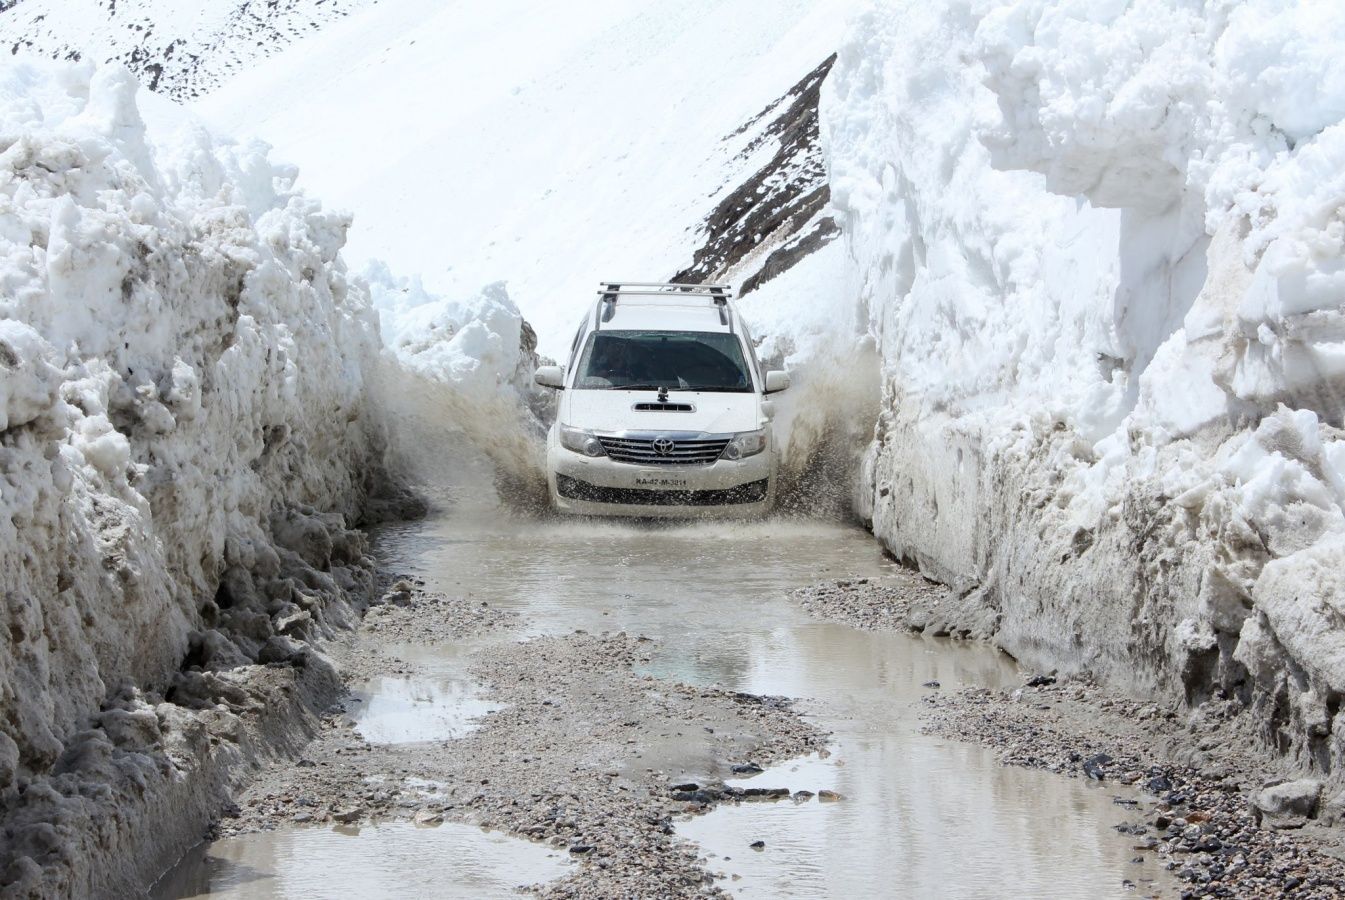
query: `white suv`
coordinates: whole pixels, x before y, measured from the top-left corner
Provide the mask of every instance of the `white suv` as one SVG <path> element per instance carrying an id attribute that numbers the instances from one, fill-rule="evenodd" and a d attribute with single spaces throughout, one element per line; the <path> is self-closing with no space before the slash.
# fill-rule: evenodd
<path id="1" fill-rule="evenodd" d="M 548 436 L 547 471 L 552 505 L 561 512 L 590 515 L 668 517 L 761 514 L 774 503 L 778 454 L 771 433 L 772 403 L 765 397 L 789 387 L 789 376 L 783 371 L 762 372 L 747 330 L 730 301 L 731 290 L 725 285 L 603 283 L 595 306 L 587 312 L 575 336 L 568 367 L 548 366 L 537 369 L 536 383 L 562 391 L 556 421 Z"/>

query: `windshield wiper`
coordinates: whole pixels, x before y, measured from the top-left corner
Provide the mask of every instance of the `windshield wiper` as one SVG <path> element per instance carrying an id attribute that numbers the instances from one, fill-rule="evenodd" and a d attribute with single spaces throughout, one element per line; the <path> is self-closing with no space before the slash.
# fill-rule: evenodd
<path id="1" fill-rule="evenodd" d="M 664 388 L 666 385 L 654 384 L 642 384 L 620 385 L 613 385 L 605 389 L 614 390 L 652 390 L 656 391 Z M 680 389 L 675 387 L 669 388 L 669 390 Z"/>

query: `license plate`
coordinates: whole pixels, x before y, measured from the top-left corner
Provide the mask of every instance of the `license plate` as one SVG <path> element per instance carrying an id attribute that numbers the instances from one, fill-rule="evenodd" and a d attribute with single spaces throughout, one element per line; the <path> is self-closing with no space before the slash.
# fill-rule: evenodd
<path id="1" fill-rule="evenodd" d="M 642 488 L 669 489 L 685 489 L 689 486 L 689 482 L 685 479 L 681 479 L 664 477 L 637 477 L 634 479 L 635 487 Z"/>

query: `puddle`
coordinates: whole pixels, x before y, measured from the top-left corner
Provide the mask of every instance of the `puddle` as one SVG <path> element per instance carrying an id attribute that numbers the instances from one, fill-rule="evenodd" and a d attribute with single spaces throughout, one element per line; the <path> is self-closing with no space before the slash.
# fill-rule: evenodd
<path id="1" fill-rule="evenodd" d="M 500 709 L 504 705 L 480 699 L 475 686 L 454 681 L 423 678 L 381 677 L 367 683 L 354 693 L 348 709 L 357 731 L 367 741 L 378 744 L 392 744 L 451 740 L 463 736 L 478 727 L 485 716 Z"/>
<path id="2" fill-rule="evenodd" d="M 568 864 L 554 849 L 470 826 L 448 823 L 431 829 L 399 824 L 339 829 L 295 828 L 231 838 L 197 848 L 155 885 L 149 895 L 156 900 L 183 900 L 205 896 L 227 900 L 359 898 L 373 900 L 413 897 L 460 898 L 517 898 L 516 887 L 554 880 L 568 872 Z"/>
<path id="3" fill-rule="evenodd" d="M 422 576 L 430 588 L 513 608 L 531 621 L 535 633 L 623 631 L 655 637 L 658 649 L 644 668 L 655 676 L 745 691 L 801 698 L 799 708 L 813 722 L 836 735 L 830 758 L 796 761 L 739 783 L 746 786 L 838 791 L 845 799 L 835 803 L 781 801 L 730 806 L 676 824 L 679 833 L 700 843 L 714 871 L 740 877 L 718 882 L 727 891 L 749 897 L 998 896 L 1071 897 L 1135 896 L 1124 881 L 1149 894 L 1155 885 L 1171 893 L 1171 876 L 1112 827 L 1127 820 L 1128 810 L 1112 803 L 1112 788 L 999 765 L 988 750 L 920 734 L 918 712 L 924 682 L 938 680 L 946 692 L 965 685 L 1002 686 L 1020 682 L 1012 660 L 986 647 L 898 634 L 874 634 L 813 620 L 786 596 L 789 591 L 827 578 L 880 577 L 896 570 L 871 537 L 856 528 L 813 522 L 712 523 L 653 528 L 578 519 L 545 522 L 463 517 L 389 528 L 377 536 L 376 547 L 393 568 Z M 672 780 L 697 780 L 711 763 L 696 754 L 692 738 L 650 736 L 634 766 L 663 768 Z M 756 839 L 767 843 L 760 853 L 748 847 Z"/>
<path id="4" fill-rule="evenodd" d="M 345 705 L 358 733 L 367 741 L 377 744 L 396 744 L 453 740 L 479 727 L 486 715 L 504 708 L 502 704 L 483 699 L 481 687 L 465 675 L 466 655 L 463 647 L 425 647 L 414 645 L 394 645 L 387 648 L 389 653 L 414 665 L 418 674 L 377 677 L 357 687 Z"/>
<path id="5" fill-rule="evenodd" d="M 1145 896 L 1172 883 L 1155 855 L 1135 853 L 1130 843 L 1105 827 L 1127 821 L 1126 810 L 1112 803 L 1112 792 L 1037 772 L 1004 768 L 986 771 L 994 762 L 988 751 L 956 743 L 937 748 L 940 758 L 888 759 L 888 771 L 874 771 L 883 762 L 873 750 L 841 745 L 829 760 L 808 759 L 770 768 L 752 779 L 730 782 L 743 787 L 782 787 L 813 792 L 832 790 L 841 796 L 834 802 L 785 800 L 720 807 L 705 815 L 676 823 L 678 833 L 700 844 L 711 872 L 727 876 L 718 884 L 732 895 L 747 898 L 866 896 L 992 898 L 1008 896 L 1049 898 Z M 759 851 L 750 847 L 756 840 L 766 843 Z"/>

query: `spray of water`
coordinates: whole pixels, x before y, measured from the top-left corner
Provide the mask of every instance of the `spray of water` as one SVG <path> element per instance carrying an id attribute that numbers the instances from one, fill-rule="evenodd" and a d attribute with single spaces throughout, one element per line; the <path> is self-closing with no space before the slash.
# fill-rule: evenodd
<path id="1" fill-rule="evenodd" d="M 412 370 L 390 358 L 384 358 L 377 380 L 377 395 L 389 425 L 391 463 L 434 501 L 526 512 L 544 510 L 547 500 L 544 464 L 545 426 L 516 389 L 506 384 L 494 391 L 470 390 L 434 375 Z"/>
<path id="2" fill-rule="evenodd" d="M 546 424 L 515 387 L 506 384 L 494 391 L 470 390 L 432 374 L 418 372 L 386 357 L 378 376 L 378 395 L 390 427 L 390 449 L 394 465 L 435 502 L 535 517 L 547 511 L 547 493 L 544 463 Z M 774 432 L 782 453 L 777 495 L 779 512 L 788 517 L 833 520 L 852 518 L 852 497 L 862 453 L 870 439 L 880 400 L 879 363 L 871 344 L 835 341 L 821 346 L 792 371 L 793 387 L 775 398 Z"/>
<path id="3" fill-rule="evenodd" d="M 783 447 L 778 495 L 779 509 L 785 514 L 818 519 L 846 519 L 853 516 L 852 499 L 864 450 L 871 439 L 881 400 L 880 362 L 871 339 L 843 341 L 838 338 L 824 344 L 791 371 L 793 386 L 776 400 L 774 428 L 778 443 Z"/>

